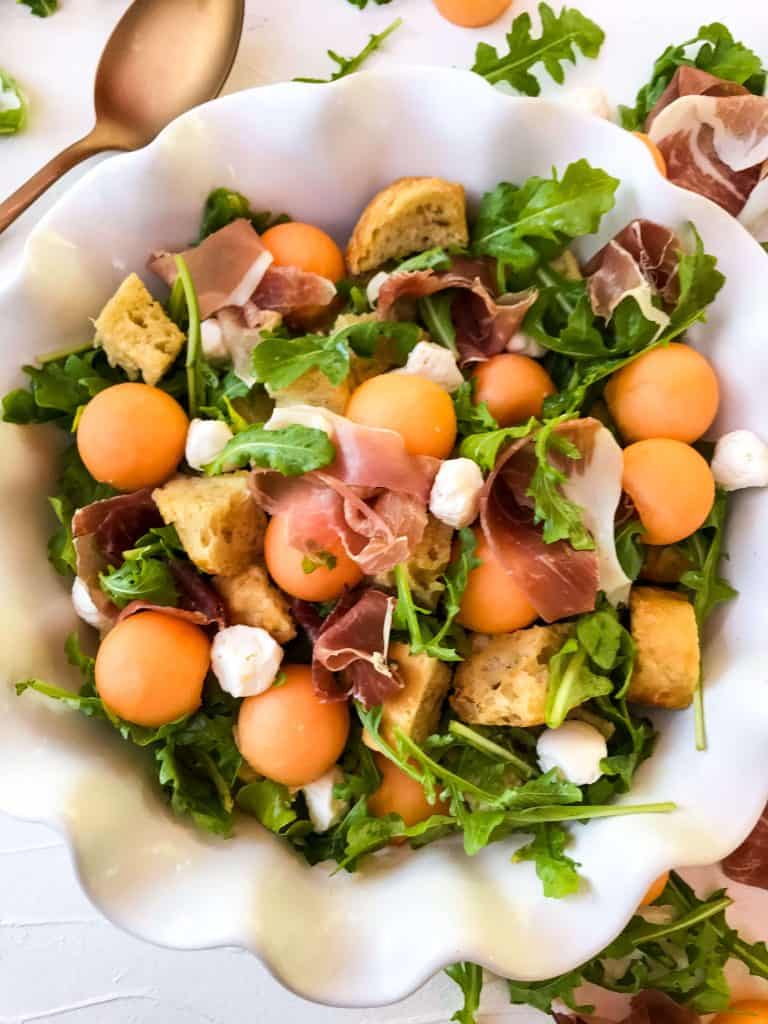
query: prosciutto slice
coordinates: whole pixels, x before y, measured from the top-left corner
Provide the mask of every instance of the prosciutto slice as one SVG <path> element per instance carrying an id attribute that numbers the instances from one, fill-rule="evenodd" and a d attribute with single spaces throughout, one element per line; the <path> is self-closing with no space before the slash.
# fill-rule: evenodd
<path id="1" fill-rule="evenodd" d="M 197 294 L 201 318 L 205 319 L 225 306 L 242 306 L 251 298 L 273 261 L 273 257 L 263 244 L 258 234 L 247 219 L 239 218 L 210 235 L 199 245 L 181 253 L 187 265 Z M 178 275 L 173 252 L 159 252 L 153 254 L 147 266 L 171 287 Z"/>
<path id="2" fill-rule="evenodd" d="M 723 861 L 723 871 L 731 880 L 743 884 L 768 889 L 768 807 L 767 805 L 755 828 L 742 845 Z"/>
<path id="3" fill-rule="evenodd" d="M 653 304 L 653 297 L 660 296 L 666 307 L 673 306 L 679 292 L 679 284 L 677 272 L 681 242 L 673 232 L 663 226 L 647 220 L 638 219 L 631 222 L 592 258 L 584 268 L 588 278 L 588 292 L 594 313 L 608 321 L 621 302 L 629 296 L 634 297 L 646 319 L 658 324 L 661 330 L 669 322 L 668 314 Z"/>
<path id="4" fill-rule="evenodd" d="M 136 541 L 152 528 L 164 526 L 164 521 L 152 498 L 152 488 L 145 488 L 138 491 L 94 502 L 76 511 L 72 521 L 73 538 L 82 538 L 90 534 L 109 565 L 119 567 L 123 562 L 123 552 L 134 546 Z"/>
<path id="5" fill-rule="evenodd" d="M 629 1012 L 619 1024 L 700 1024 L 700 1016 L 690 1008 L 677 1003 L 664 993 L 656 990 L 646 990 L 632 997 Z M 557 1024 L 607 1024 L 604 1018 L 578 1015 L 554 1011 L 553 1017 Z"/>
<path id="6" fill-rule="evenodd" d="M 387 658 L 395 598 L 373 588 L 344 593 L 334 609 L 316 631 L 313 650 L 313 680 L 316 692 L 325 701 L 346 700 L 349 696 L 359 700 L 366 708 L 381 703 L 400 689 L 402 684 L 388 662 Z"/>
<path id="7" fill-rule="evenodd" d="M 292 266 L 271 266 L 250 298 L 253 305 L 263 310 L 271 310 L 286 315 L 313 307 L 324 307 L 330 304 L 336 296 L 336 287 L 330 280 L 319 275 L 301 270 Z"/>
<path id="8" fill-rule="evenodd" d="M 658 115 L 676 100 L 684 96 L 695 95 L 722 97 L 744 95 L 750 95 L 749 90 L 740 84 L 722 79 L 700 69 L 684 65 L 678 68 L 670 82 L 647 117 L 644 130 L 648 132 L 653 122 Z"/>
<path id="9" fill-rule="evenodd" d="M 762 166 L 768 159 L 768 98 L 747 94 L 726 96 L 698 95 L 681 96 L 658 113 L 650 126 L 649 135 L 659 148 L 666 161 L 669 181 L 700 194 L 717 203 L 737 217 L 760 179 Z"/>
<path id="10" fill-rule="evenodd" d="M 395 307 L 399 300 L 406 298 L 421 298 L 450 289 L 456 289 L 458 293 L 452 305 L 452 315 L 456 331 L 456 342 L 463 366 L 471 362 L 483 361 L 505 350 L 519 330 L 527 313 L 538 297 L 538 290 L 530 289 L 521 293 L 504 295 L 497 301 L 492 294 L 493 276 L 489 265 L 483 261 L 457 260 L 449 271 L 436 273 L 430 270 L 395 273 L 390 275 L 379 291 L 377 311 L 382 319 L 393 319 Z"/>
<path id="11" fill-rule="evenodd" d="M 536 462 L 531 439 L 525 438 L 511 445 L 502 455 L 485 485 L 481 499 L 481 523 L 486 538 L 495 556 L 522 590 L 539 615 L 548 622 L 593 610 L 600 583 L 601 559 L 597 550 L 576 550 L 566 541 L 545 544 L 540 526 L 534 523 L 533 501 L 526 493 L 536 467 Z M 593 461 L 598 468 L 601 460 L 594 459 L 596 433 L 603 427 L 597 420 L 583 419 L 564 424 L 560 428 L 579 449 L 585 462 Z M 589 514 L 601 523 L 600 536 L 604 546 L 606 529 L 601 525 L 610 505 L 603 496 L 600 511 Z M 585 475 L 576 493 L 588 493 L 592 484 L 588 483 L 589 468 L 586 464 L 580 471 Z M 581 460 L 568 459 L 562 468 L 570 474 Z M 605 574 L 611 562 L 610 554 L 604 556 Z M 616 505 L 610 511 L 612 526 Z"/>

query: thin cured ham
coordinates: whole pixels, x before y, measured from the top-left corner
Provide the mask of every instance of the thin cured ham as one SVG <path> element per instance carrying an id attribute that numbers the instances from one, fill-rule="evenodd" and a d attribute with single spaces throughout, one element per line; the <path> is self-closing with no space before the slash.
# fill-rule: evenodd
<path id="1" fill-rule="evenodd" d="M 313 680 L 316 692 L 325 700 L 334 701 L 355 697 L 366 707 L 379 704 L 399 690 L 402 684 L 390 665 L 387 658 L 395 599 L 379 590 L 370 588 L 345 593 L 328 617 L 314 629 L 313 666 Z"/>
<path id="2" fill-rule="evenodd" d="M 656 990 L 646 990 L 632 997 L 630 1003 L 629 1012 L 619 1024 L 700 1024 L 700 1017 L 695 1011 L 676 1002 L 664 993 Z M 557 1012 L 552 1015 L 557 1024 L 608 1024 L 604 1018 Z"/>
<path id="3" fill-rule="evenodd" d="M 452 305 L 452 315 L 456 332 L 456 344 L 463 364 L 485 360 L 505 350 L 520 329 L 527 313 L 538 297 L 537 289 L 530 289 L 522 293 L 505 295 L 497 300 L 492 293 L 493 276 L 487 263 L 482 261 L 456 260 L 451 270 L 444 272 L 426 270 L 391 274 L 380 288 L 377 309 L 381 319 L 392 319 L 396 304 L 402 299 L 421 298 L 456 288 L 457 294 Z"/>
<path id="4" fill-rule="evenodd" d="M 735 882 L 768 890 L 768 806 L 767 806 L 753 831 L 741 845 L 728 857 L 722 863 L 724 873 Z"/>
<path id="5" fill-rule="evenodd" d="M 570 492 L 582 507 L 585 526 L 590 527 L 597 547 L 593 550 L 575 550 L 565 539 L 548 545 L 544 540 L 541 526 L 534 523 L 534 502 L 527 492 L 536 467 L 536 460 L 531 440 L 527 438 L 512 444 L 501 456 L 486 483 L 481 500 L 481 525 L 492 551 L 541 617 L 549 622 L 594 609 L 599 588 L 607 590 L 615 602 L 624 599 L 628 582 L 618 563 L 613 542 L 613 525 L 621 491 L 621 466 L 602 432 L 610 433 L 595 419 L 582 419 L 563 424 L 559 429 L 579 450 L 582 459 L 566 459 L 560 464 L 568 479 L 563 487 L 564 493 Z"/>
<path id="6" fill-rule="evenodd" d="M 629 296 L 634 298 L 646 319 L 656 322 L 661 330 L 669 322 L 669 316 L 654 304 L 654 297 L 658 296 L 666 307 L 673 305 L 679 291 L 677 270 L 682 246 L 678 237 L 667 228 L 650 221 L 637 219 L 631 222 L 592 258 L 585 267 L 590 300 L 594 313 L 608 321 L 621 302 Z"/>
<path id="7" fill-rule="evenodd" d="M 651 126 L 658 115 L 675 101 L 683 97 L 694 95 L 721 97 L 744 95 L 750 95 L 749 90 L 738 83 L 722 79 L 698 68 L 683 65 L 677 69 L 672 79 L 648 115 L 645 125 L 645 132 L 649 131 Z"/>
<path id="8" fill-rule="evenodd" d="M 108 564 L 117 567 L 123 564 L 123 552 L 134 546 L 136 541 L 151 529 L 164 526 L 164 522 L 152 497 L 152 488 L 145 489 L 94 502 L 76 511 L 72 521 L 73 538 L 79 539 L 92 534 L 98 548 Z"/>
<path id="9" fill-rule="evenodd" d="M 656 115 L 648 133 L 665 157 L 669 181 L 705 196 L 720 205 L 735 216 L 739 215 L 760 179 L 763 166 L 768 159 L 768 98 L 748 94 L 723 96 L 703 95 L 687 95 L 673 101 Z"/>
<path id="10" fill-rule="evenodd" d="M 279 312 L 285 315 L 311 308 L 328 306 L 336 296 L 336 286 L 328 279 L 314 273 L 307 272 L 291 266 L 271 266 L 250 298 L 257 308 Z"/>
<path id="11" fill-rule="evenodd" d="M 248 220 L 241 217 L 210 235 L 199 245 L 181 253 L 187 265 L 197 294 L 201 318 L 205 319 L 221 309 L 230 306 L 243 306 L 253 295 L 273 261 L 272 255 L 263 244 L 258 234 Z M 173 284 L 178 274 L 173 252 L 154 253 L 147 266 L 169 285 Z"/>

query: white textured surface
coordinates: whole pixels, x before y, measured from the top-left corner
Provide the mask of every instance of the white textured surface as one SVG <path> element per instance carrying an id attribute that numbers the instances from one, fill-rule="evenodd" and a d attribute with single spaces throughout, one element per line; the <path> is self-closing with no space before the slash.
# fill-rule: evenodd
<path id="1" fill-rule="evenodd" d="M 185 1024 L 189 1022 L 289 1021 L 304 1024 L 328 1022 L 446 1022 L 456 1002 L 452 987 L 439 980 L 400 1006 L 376 1011 L 340 1011 L 311 1006 L 282 991 L 248 955 L 225 950 L 200 953 L 177 953 L 142 945 L 103 922 L 76 888 L 63 846 L 43 828 L 0 820 L 0 1022 L 53 1019 L 105 1023 L 139 1021 Z M 45 23 L 30 17 L 24 9 L 6 3 L 0 13 L 0 43 L 1 61 L 24 81 L 36 107 L 28 135 L 1 143 L 0 193 L 15 187 L 46 158 L 88 127 L 89 81 L 103 38 L 126 4 L 121 0 L 63 0 L 65 10 Z M 476 38 L 499 39 L 502 27 L 471 33 L 452 29 L 438 20 L 427 0 L 400 0 L 362 15 L 339 0 L 303 0 L 250 2 L 247 29 L 231 83 L 232 89 L 300 74 L 327 73 L 322 51 L 329 45 L 351 54 L 361 38 L 401 13 L 408 21 L 380 61 L 415 60 L 467 66 Z M 601 82 L 613 100 L 627 99 L 645 75 L 648 64 L 666 42 L 689 35 L 699 23 L 723 16 L 722 3 L 646 1 L 642 6 L 617 4 L 612 0 L 582 0 L 581 9 L 597 18 L 610 34 L 600 65 L 586 65 L 568 80 L 575 84 Z M 726 18 L 736 33 L 768 55 L 768 30 L 753 0 L 732 0 Z M 0 275 L 12 266 L 20 243 L 43 207 L 39 205 L 0 240 Z M 742 916 L 751 915 L 753 937 L 768 917 L 768 898 L 745 889 Z M 488 1020 L 502 1020 L 503 994 L 500 988 L 490 992 Z M 507 1011 L 503 1018 L 529 1019 L 527 1010 Z M 717 876 L 710 871 L 703 880 L 713 885 Z"/>

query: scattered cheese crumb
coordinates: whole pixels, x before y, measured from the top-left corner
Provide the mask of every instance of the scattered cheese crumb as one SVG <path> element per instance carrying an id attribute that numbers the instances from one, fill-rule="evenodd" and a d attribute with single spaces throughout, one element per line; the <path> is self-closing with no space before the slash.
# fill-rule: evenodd
<path id="1" fill-rule="evenodd" d="M 457 390 L 464 381 L 463 375 L 459 369 L 454 356 L 450 350 L 433 342 L 419 341 L 409 354 L 405 366 L 392 372 L 411 374 L 426 377 L 449 393 Z"/>

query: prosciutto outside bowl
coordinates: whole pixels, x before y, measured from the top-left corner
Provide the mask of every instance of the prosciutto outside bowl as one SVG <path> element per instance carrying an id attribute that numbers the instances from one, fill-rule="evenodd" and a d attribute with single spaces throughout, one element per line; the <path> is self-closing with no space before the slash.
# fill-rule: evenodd
<path id="1" fill-rule="evenodd" d="M 576 829 L 572 853 L 586 881 L 579 895 L 560 901 L 544 899 L 532 864 L 509 863 L 518 840 L 493 845 L 469 860 L 458 842 L 442 841 L 418 852 L 396 849 L 372 860 L 358 874 L 331 876 L 325 865 L 310 869 L 276 838 L 244 818 L 233 841 L 210 840 L 172 816 L 133 752 L 109 729 L 32 696 L 17 699 L 9 682 L 32 675 L 76 683 L 60 652 L 65 634 L 76 625 L 65 584 L 45 561 L 51 519 L 45 500 L 55 472 L 55 442 L 49 429 L 1 427 L 0 529 L 3 641 L 0 656 L 0 808 L 20 817 L 48 822 L 68 836 L 84 890 L 113 922 L 150 941 L 183 949 L 232 944 L 250 949 L 286 985 L 315 1001 L 366 1006 L 400 999 L 448 962 L 470 958 L 507 977 L 540 979 L 566 971 L 594 954 L 621 930 L 652 880 L 669 866 L 714 863 L 750 831 L 768 797 L 768 672 L 765 655 L 765 569 L 768 564 L 768 491 L 738 494 L 730 522 L 728 575 L 741 592 L 710 625 L 705 657 L 709 750 L 695 752 L 692 713 L 660 714 L 661 741 L 626 799 L 634 802 L 677 801 L 675 814 L 604 819 Z M 735 220 L 706 200 L 667 184 L 634 138 L 611 125 L 550 102 L 505 97 L 468 72 L 416 68 L 356 75 L 331 86 L 283 84 L 228 96 L 183 116 L 144 151 L 107 160 L 82 179 L 45 217 L 30 238 L 17 278 L 2 297 L 4 323 L 0 384 L 4 391 L 20 382 L 19 365 L 44 352 L 90 336 L 89 322 L 128 271 L 142 272 L 150 249 L 179 249 L 195 235 L 202 202 L 211 187 L 228 186 L 244 191 L 255 204 L 319 224 L 343 241 L 371 194 L 401 175 L 439 175 L 465 183 L 472 201 L 501 180 L 518 181 L 584 157 L 621 179 L 616 208 L 581 255 L 588 255 L 632 217 L 649 217 L 679 230 L 693 220 L 728 278 L 706 324 L 694 332 L 695 341 L 718 368 L 725 398 L 715 432 L 744 427 L 768 434 L 765 394 L 768 366 L 768 258 Z"/>

